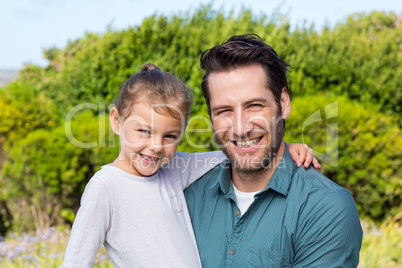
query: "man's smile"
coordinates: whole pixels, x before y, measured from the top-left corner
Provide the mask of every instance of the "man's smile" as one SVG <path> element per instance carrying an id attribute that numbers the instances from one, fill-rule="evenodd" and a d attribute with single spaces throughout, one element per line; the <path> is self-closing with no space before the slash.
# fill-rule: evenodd
<path id="1" fill-rule="evenodd" d="M 263 137 L 262 136 L 257 138 L 251 139 L 235 140 L 231 141 L 234 145 L 241 148 L 248 147 L 252 146 L 260 142 Z"/>

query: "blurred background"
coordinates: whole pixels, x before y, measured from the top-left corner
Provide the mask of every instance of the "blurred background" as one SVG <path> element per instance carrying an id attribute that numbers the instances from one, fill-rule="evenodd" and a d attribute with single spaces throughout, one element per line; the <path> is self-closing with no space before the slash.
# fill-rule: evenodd
<path id="1" fill-rule="evenodd" d="M 0 3 L 0 262 L 0 266 L 15 267 L 37 266 L 56 267 L 61 264 L 70 229 L 86 183 L 101 166 L 113 161 L 119 153 L 118 138 L 111 133 L 108 120 L 109 106 L 117 95 L 122 84 L 146 62 L 152 62 L 186 82 L 195 94 L 193 111 L 187 132 L 179 146 L 179 150 L 191 152 L 215 150 L 200 85 L 203 74 L 199 67 L 199 56 L 204 50 L 221 43 L 233 35 L 253 32 L 259 35 L 278 52 L 279 56 L 292 66 L 288 78 L 292 103 L 292 113 L 286 123 L 285 142 L 306 142 L 320 158 L 323 174 L 349 190 L 355 199 L 364 229 L 364 239 L 361 254 L 361 267 L 402 267 L 402 257 L 402 1 L 246 1 L 190 1 L 82 0 L 19 0 Z M 112 267 L 105 252 L 102 248 L 98 254 L 97 267 Z M 72 138 L 90 146 L 76 146 Z M 311 121 L 312 116 L 318 115 L 318 119 Z"/>

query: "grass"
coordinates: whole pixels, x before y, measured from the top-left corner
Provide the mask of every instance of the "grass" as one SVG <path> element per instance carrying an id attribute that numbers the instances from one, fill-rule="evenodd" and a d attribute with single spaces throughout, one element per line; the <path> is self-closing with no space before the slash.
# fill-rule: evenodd
<path id="1" fill-rule="evenodd" d="M 402 267 L 402 212 L 394 217 L 387 220 L 378 228 L 371 222 L 367 221 L 362 221 L 362 226 L 364 231 L 364 235 L 362 247 L 360 255 L 360 267 L 391 267 L 393 268 Z"/>
<path id="2" fill-rule="evenodd" d="M 14 268 L 25 267 L 58 267 L 63 263 L 64 254 L 70 235 L 70 229 L 66 227 L 53 228 L 53 227 L 45 231 L 37 231 L 34 233 L 25 233 L 19 234 L 12 233 L 5 239 L 0 236 L 0 267 Z M 97 252 L 95 267 L 104 268 L 114 267 L 111 263 L 104 247 L 103 247 Z"/>
<path id="3" fill-rule="evenodd" d="M 27 267 L 58 267 L 62 264 L 64 253 L 70 234 L 70 229 L 66 227 L 57 227 L 41 232 L 16 234 L 12 233 L 5 238 L 0 236 L 0 267 L 14 268 Z M 385 221 L 380 227 L 376 227 L 372 222 L 366 220 L 362 221 L 364 233 L 363 243 L 360 255 L 360 261 L 359 268 L 386 267 L 393 268 L 402 267 L 402 212 L 396 216 Z M 107 254 L 106 250 L 102 247 L 97 253 L 96 262 L 94 267 L 105 268 L 113 267 Z"/>

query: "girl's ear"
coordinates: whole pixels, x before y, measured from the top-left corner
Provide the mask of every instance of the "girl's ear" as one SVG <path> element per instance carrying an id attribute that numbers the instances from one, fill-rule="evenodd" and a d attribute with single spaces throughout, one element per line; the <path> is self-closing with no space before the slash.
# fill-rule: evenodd
<path id="1" fill-rule="evenodd" d="M 110 112 L 109 119 L 110 119 L 110 123 L 113 131 L 116 135 L 119 135 L 120 126 L 119 115 L 118 111 L 116 107 L 113 107 Z"/>

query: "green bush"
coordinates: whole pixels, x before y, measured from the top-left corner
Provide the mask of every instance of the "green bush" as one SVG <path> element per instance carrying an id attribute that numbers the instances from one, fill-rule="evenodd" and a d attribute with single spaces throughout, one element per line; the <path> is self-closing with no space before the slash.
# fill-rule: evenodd
<path id="1" fill-rule="evenodd" d="M 67 221 L 72 221 L 71 212 L 75 213 L 78 208 L 81 195 L 87 182 L 100 167 L 114 160 L 118 154 L 119 147 L 114 135 L 109 135 L 109 129 L 104 115 L 93 116 L 91 111 L 86 111 L 76 116 L 72 122 L 65 122 L 64 126 L 48 131 L 41 129 L 33 131 L 7 151 L 8 159 L 4 164 L 3 177 L 8 179 L 3 182 L 5 192 L 4 197 L 14 214 L 14 226 L 15 230 L 44 229 L 58 223 L 64 223 L 61 216 L 65 215 Z M 92 147 L 86 149 L 84 143 Z"/>
<path id="2" fill-rule="evenodd" d="M 38 75 L 41 70 L 40 68 L 27 66 L 25 70 L 20 73 L 24 79 L 18 80 L 8 85 L 7 90 L 0 90 L 0 157 L 0 170 L 3 170 L 3 164 L 8 157 L 6 152 L 13 147 L 15 142 L 25 137 L 32 131 L 39 129 L 46 132 L 51 130 L 58 122 L 56 108 L 52 100 L 46 97 L 43 92 L 38 92 L 37 88 L 33 83 L 37 80 L 25 79 L 27 73 L 34 72 Z M 2 176 L 2 172 L 0 172 L 0 234 L 4 234 L 11 224 L 12 220 L 12 213 L 5 198 L 8 191 L 4 184 L 7 178 Z"/>
<path id="3" fill-rule="evenodd" d="M 311 30 L 305 29 L 297 29 L 288 40 L 287 47 L 283 51 L 279 50 L 280 55 L 285 51 L 284 58 L 293 66 L 290 75 L 290 85 L 293 95 L 315 94 L 321 92 L 335 96 L 346 94 L 349 98 L 378 105 L 383 113 L 396 115 L 401 121 L 402 107 L 402 82 L 400 78 L 402 74 L 402 19 L 394 13 L 374 12 L 367 15 L 359 14 L 351 15 L 345 23 L 338 23 L 333 30 L 325 29 L 319 34 Z M 274 39 L 273 46 L 277 46 Z"/>
<path id="4" fill-rule="evenodd" d="M 310 96 L 295 98 L 292 102 L 292 114 L 286 122 L 286 132 L 285 140 L 292 142 L 305 142 L 313 149 L 323 164 L 322 173 L 328 177 L 349 190 L 355 198 L 361 216 L 379 220 L 396 212 L 402 208 L 402 152 L 402 130 L 396 125 L 393 117 L 382 114 L 375 110 L 365 107 L 357 102 L 349 100 L 345 97 L 330 97 L 324 95 L 320 96 Z"/>
<path id="5" fill-rule="evenodd" d="M 193 89 L 195 97 L 191 120 L 185 137 L 179 146 L 179 150 L 193 152 L 215 149 L 208 120 L 206 107 L 200 87 L 203 74 L 199 67 L 199 57 L 203 51 L 224 41 L 232 35 L 253 32 L 258 34 L 277 50 L 278 54 L 292 66 L 289 78 L 290 91 L 294 99 L 292 117 L 287 126 L 287 141 L 301 141 L 302 123 L 321 106 L 339 99 L 338 117 L 329 120 L 330 130 L 338 123 L 339 137 L 338 144 L 333 139 L 326 144 L 326 120 L 307 125 L 304 134 L 305 142 L 321 151 L 328 150 L 322 161 L 330 163 L 322 169 L 327 176 L 349 189 L 354 195 L 361 214 L 377 220 L 401 208 L 401 142 L 402 110 L 402 44 L 401 17 L 393 13 L 373 12 L 369 14 L 356 14 L 332 28 L 326 28 L 319 33 L 311 27 L 302 26 L 291 32 L 288 20 L 279 13 L 268 16 L 263 14 L 257 15 L 246 9 L 237 13 L 212 10 L 209 4 L 193 11 L 170 16 L 154 15 L 144 19 L 142 24 L 119 31 L 108 30 L 103 34 L 88 33 L 60 49 L 52 47 L 44 52 L 50 64 L 45 68 L 29 65 L 20 71 L 19 78 L 0 91 L 0 169 L 0 201 L 11 208 L 15 225 L 22 229 L 35 223 L 21 208 L 25 206 L 39 207 L 44 198 L 54 199 L 59 210 L 56 218 L 71 221 L 86 182 L 101 165 L 110 162 L 118 153 L 118 146 L 101 145 L 86 149 L 74 146 L 67 138 L 64 129 L 68 114 L 80 105 L 99 106 L 110 104 L 117 96 L 121 85 L 145 63 L 152 62 L 183 80 Z M 94 109 L 74 118 L 72 130 L 77 140 L 99 141 L 99 118 L 104 118 L 103 109 Z M 50 217 L 52 209 L 41 208 L 44 216 Z M 3 212 L 0 208 L 0 226 L 5 226 Z M 105 144 L 115 137 L 106 135 Z M 106 134 L 109 127 L 102 123 Z M 316 130 L 313 126 L 322 127 Z"/>
<path id="6" fill-rule="evenodd" d="M 46 97 L 43 92 L 36 95 L 36 87 L 23 80 L 18 80 L 7 86 L 7 90 L 0 90 L 0 123 L 0 144 L 5 143 L 11 144 L 14 140 L 22 138 L 35 129 L 51 129 L 57 122 L 57 110 L 52 100 Z"/>
<path id="7" fill-rule="evenodd" d="M 49 97 L 55 101 L 63 116 L 74 105 L 85 102 L 95 103 L 101 101 L 111 102 L 118 94 L 119 88 L 133 73 L 138 72 L 144 63 L 152 62 L 186 81 L 196 92 L 197 104 L 202 102 L 199 86 L 200 82 L 199 58 L 202 52 L 209 47 L 223 41 L 222 37 L 229 37 L 234 34 L 254 31 L 262 33 L 273 29 L 275 34 L 282 35 L 281 28 L 288 28 L 287 24 L 280 28 L 276 29 L 274 22 L 267 22 L 266 16 L 256 17 L 248 10 L 244 10 L 237 16 L 214 11 L 208 6 L 199 8 L 192 14 L 184 14 L 173 16 L 154 15 L 144 19 L 140 26 L 131 27 L 125 30 L 116 32 L 109 30 L 101 35 L 89 33 L 77 40 L 68 44 L 64 49 L 53 48 L 46 51 L 45 55 L 51 62 L 44 72 L 44 77 L 40 83 L 40 87 Z"/>

